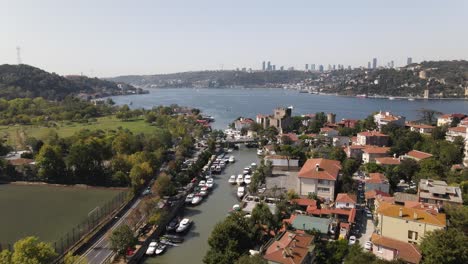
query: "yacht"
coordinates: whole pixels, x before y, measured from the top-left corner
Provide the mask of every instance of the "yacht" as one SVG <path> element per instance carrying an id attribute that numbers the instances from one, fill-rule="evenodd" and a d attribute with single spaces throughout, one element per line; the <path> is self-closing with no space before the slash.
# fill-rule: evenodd
<path id="1" fill-rule="evenodd" d="M 391 100 L 395 100 L 395 97 L 390 97 L 387 99 Z"/>
<path id="2" fill-rule="evenodd" d="M 236 176 L 235 175 L 231 175 L 228 181 L 230 184 L 236 184 Z"/>
<path id="3" fill-rule="evenodd" d="M 198 205 L 200 202 L 201 204 L 201 202 L 203 198 L 201 195 L 195 195 L 192 200 L 191 204 L 194 205 Z M 179 226 L 180 228 L 180 224 L 179 222 Z"/>
<path id="4" fill-rule="evenodd" d="M 241 186 L 242 187 L 238 187 L 237 193 L 237 197 L 240 199 L 244 196 L 245 192 L 245 188 Z"/>
<path id="5" fill-rule="evenodd" d="M 151 241 L 147 249 L 146 254 L 147 255 L 153 255 L 155 252 L 158 245 L 157 242 L 153 241 L 152 243 Z"/>
<path id="6" fill-rule="evenodd" d="M 244 181 L 242 173 L 241 175 L 240 173 L 237 177 L 236 182 L 238 185 L 242 185 Z"/>
<path id="7" fill-rule="evenodd" d="M 155 252 L 156 255 L 161 255 L 165 250 L 167 246 L 165 244 L 161 243 L 160 243 L 156 249 Z"/>
<path id="8" fill-rule="evenodd" d="M 181 233 L 187 231 L 190 227 L 192 223 L 191 219 L 185 218 L 179 223 L 179 227 L 176 230 L 177 233 Z"/>
<path id="9" fill-rule="evenodd" d="M 228 160 L 229 160 L 229 163 L 234 163 L 235 161 L 235 157 L 234 156 L 230 156 Z"/>
<path id="10" fill-rule="evenodd" d="M 244 179 L 244 183 L 248 185 L 249 184 L 251 183 L 251 176 L 247 174 L 248 175 L 245 175 Z"/>

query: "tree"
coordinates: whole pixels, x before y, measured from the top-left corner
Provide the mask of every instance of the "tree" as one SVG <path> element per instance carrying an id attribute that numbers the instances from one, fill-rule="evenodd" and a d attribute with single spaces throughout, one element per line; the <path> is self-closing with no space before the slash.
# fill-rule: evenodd
<path id="1" fill-rule="evenodd" d="M 27 237 L 18 241 L 14 245 L 14 251 L 11 257 L 11 264 L 47 264 L 52 263 L 57 256 L 57 254 L 54 250 L 50 244 L 38 241 L 40 240 L 36 237 Z"/>
<path id="2" fill-rule="evenodd" d="M 12 263 L 11 259 L 12 257 L 12 253 L 8 250 L 4 250 L 0 252 L 0 264 L 10 264 Z"/>
<path id="3" fill-rule="evenodd" d="M 250 255 L 244 255 L 238 259 L 235 263 L 236 264 L 268 264 L 268 262 L 264 259 L 262 258 L 260 254 L 257 254 L 252 256 Z"/>
<path id="4" fill-rule="evenodd" d="M 354 245 L 350 247 L 348 254 L 343 261 L 347 264 L 358 264 L 369 263 L 373 263 L 376 261 L 376 257 L 373 253 L 363 251 L 362 247 L 358 244 L 354 244 Z"/>
<path id="5" fill-rule="evenodd" d="M 86 258 L 79 255 L 74 255 L 70 252 L 69 252 L 65 255 L 64 260 L 64 264 L 87 264 L 88 262 Z"/>
<path id="6" fill-rule="evenodd" d="M 66 174 L 65 169 L 65 163 L 62 157 L 61 149 L 57 146 L 52 146 L 48 144 L 44 144 L 41 148 L 39 152 L 36 157 L 36 162 L 38 170 L 38 175 L 42 180 L 52 182 L 64 183 Z"/>
<path id="7" fill-rule="evenodd" d="M 429 125 L 432 125 L 436 120 L 435 116 L 437 115 L 441 115 L 442 113 L 438 111 L 430 109 L 426 109 L 423 108 L 418 110 L 419 114 L 420 112 L 421 121 Z"/>
<path id="8" fill-rule="evenodd" d="M 161 173 L 157 178 L 152 188 L 154 193 L 160 196 L 160 197 L 168 195 L 171 195 L 175 190 L 175 189 L 171 181 L 171 178 L 165 173 Z"/>
<path id="9" fill-rule="evenodd" d="M 268 235 L 270 230 L 274 229 L 275 223 L 275 219 L 268 206 L 266 203 L 260 202 L 262 203 L 258 203 L 252 211 L 251 221 L 255 224 L 259 226 L 260 229 L 266 229 Z"/>
<path id="10" fill-rule="evenodd" d="M 110 236 L 110 242 L 111 248 L 119 254 L 124 254 L 129 247 L 133 247 L 136 244 L 137 240 L 134 235 L 133 232 L 129 226 L 125 224 L 123 224 L 115 229 Z"/>
<path id="11" fill-rule="evenodd" d="M 337 160 L 341 162 L 342 164 L 345 161 L 346 157 L 347 157 L 345 152 L 344 151 L 341 147 L 333 147 L 333 148 L 330 154 L 330 159 Z"/>
<path id="12" fill-rule="evenodd" d="M 450 228 L 459 230 L 467 235 L 468 235 L 468 208 L 467 206 L 445 205 L 444 210 L 447 216 L 447 218 L 450 224 Z"/>
<path id="13" fill-rule="evenodd" d="M 420 247 L 424 258 L 422 263 L 429 264 L 437 264 L 442 263 L 447 264 L 468 263 L 468 246 L 468 237 L 464 232 L 460 232 L 456 229 L 449 228 L 447 231 L 442 229 L 431 232 L 424 237 Z"/>
<path id="14" fill-rule="evenodd" d="M 359 168 L 360 164 L 357 160 L 353 158 L 349 158 L 349 159 L 344 160 L 343 165 L 343 169 L 342 170 L 344 175 L 346 175 L 352 177 L 352 176 Z"/>
<path id="15" fill-rule="evenodd" d="M 445 139 L 447 128 L 445 126 L 441 127 L 438 126 L 434 128 L 431 133 L 431 137 L 435 140 L 441 140 Z"/>

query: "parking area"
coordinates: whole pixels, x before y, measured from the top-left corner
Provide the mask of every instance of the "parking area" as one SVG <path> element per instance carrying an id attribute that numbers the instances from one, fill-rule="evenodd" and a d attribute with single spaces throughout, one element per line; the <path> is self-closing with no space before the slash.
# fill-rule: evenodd
<path id="1" fill-rule="evenodd" d="M 276 170 L 272 172 L 272 176 L 266 178 L 266 185 L 267 189 L 271 189 L 271 188 L 275 187 L 287 190 L 294 189 L 294 191 L 297 187 L 298 172 L 286 171 L 276 171 Z"/>

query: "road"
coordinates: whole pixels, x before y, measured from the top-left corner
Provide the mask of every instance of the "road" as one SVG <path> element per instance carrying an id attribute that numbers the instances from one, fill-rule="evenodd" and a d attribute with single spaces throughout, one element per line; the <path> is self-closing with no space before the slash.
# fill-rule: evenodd
<path id="1" fill-rule="evenodd" d="M 130 214 L 138 205 L 142 199 L 140 196 L 134 203 L 128 211 L 117 221 L 116 221 L 106 233 L 96 241 L 90 247 L 82 256 L 86 258 L 89 264 L 101 264 L 113 254 L 114 254 L 113 250 L 110 247 L 110 243 L 108 239 L 108 234 L 109 234 L 123 223 Z"/>

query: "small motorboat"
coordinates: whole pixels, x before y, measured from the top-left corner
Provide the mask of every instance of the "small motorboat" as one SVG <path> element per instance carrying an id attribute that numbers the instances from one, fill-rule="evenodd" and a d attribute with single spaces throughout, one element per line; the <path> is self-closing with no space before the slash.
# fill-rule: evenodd
<path id="1" fill-rule="evenodd" d="M 190 227 L 192 223 L 191 219 L 185 218 L 179 223 L 179 227 L 176 230 L 177 233 L 181 233 L 187 231 Z"/>
<path id="2" fill-rule="evenodd" d="M 153 241 L 151 242 L 150 243 L 146 251 L 146 255 L 152 255 L 154 254 L 156 250 L 158 245 L 157 242 Z"/>
<path id="3" fill-rule="evenodd" d="M 213 187 L 214 183 L 214 179 L 212 178 L 208 178 L 206 182 L 206 186 L 209 190 L 210 189 Z"/>
<path id="4" fill-rule="evenodd" d="M 261 156 L 262 155 L 264 154 L 262 149 L 257 149 L 257 155 Z"/>
<path id="5" fill-rule="evenodd" d="M 231 163 L 234 163 L 235 161 L 235 157 L 234 156 L 230 156 L 228 160 L 230 164 Z"/>
<path id="6" fill-rule="evenodd" d="M 173 243 L 182 243 L 184 240 L 184 238 L 180 236 L 174 235 L 166 235 L 162 237 Z"/>
<path id="7" fill-rule="evenodd" d="M 191 203 L 192 205 L 196 205 L 200 204 L 203 198 L 201 194 L 198 194 L 194 196 Z M 179 225 L 180 227 L 180 222 Z"/>
<path id="8" fill-rule="evenodd" d="M 208 195 L 208 189 L 206 187 L 202 187 L 202 188 L 199 193 L 200 196 L 204 197 Z"/>
<path id="9" fill-rule="evenodd" d="M 242 187 L 238 187 L 237 193 L 237 197 L 240 199 L 244 196 L 245 192 L 245 188 L 241 186 Z"/>
<path id="10" fill-rule="evenodd" d="M 233 204 L 232 210 L 235 211 L 240 211 L 241 209 L 240 205 L 239 204 L 235 204 L 234 206 Z"/>
<path id="11" fill-rule="evenodd" d="M 166 229 L 168 232 L 175 231 L 179 224 L 179 220 L 176 218 L 174 218 L 166 227 Z"/>
<path id="12" fill-rule="evenodd" d="M 234 184 L 236 183 L 236 176 L 235 175 L 231 175 L 228 181 L 229 183 Z"/>
<path id="13" fill-rule="evenodd" d="M 216 166 L 215 172 L 217 173 L 221 173 L 222 169 L 222 167 L 218 165 L 219 166 Z"/>
<path id="14" fill-rule="evenodd" d="M 251 163 L 251 168 L 253 169 L 257 167 L 257 164 L 255 163 Z"/>
<path id="15" fill-rule="evenodd" d="M 194 195 L 195 194 L 191 193 L 189 194 L 188 194 L 185 200 L 185 203 L 190 203 L 188 204 L 192 203 L 193 197 L 194 199 Z"/>
<path id="16" fill-rule="evenodd" d="M 243 170 L 243 175 L 246 175 L 250 173 L 250 169 L 246 168 Z"/>
<path id="17" fill-rule="evenodd" d="M 241 174 L 240 173 L 237 177 L 236 181 L 237 185 L 242 185 L 244 182 L 243 175 Z"/>
<path id="18" fill-rule="evenodd" d="M 198 185 L 200 187 L 204 187 L 206 184 L 207 183 L 203 180 L 201 180 Z"/>
<path id="19" fill-rule="evenodd" d="M 233 150 L 234 149 L 230 148 L 226 151 L 229 153 L 233 152 Z"/>
<path id="20" fill-rule="evenodd" d="M 165 244 L 161 243 L 160 243 L 156 249 L 155 252 L 156 255 L 161 255 L 165 250 L 167 246 Z"/>
<path id="21" fill-rule="evenodd" d="M 251 176 L 247 174 L 247 175 L 244 176 L 244 183 L 247 184 L 247 185 L 251 183 Z"/>

